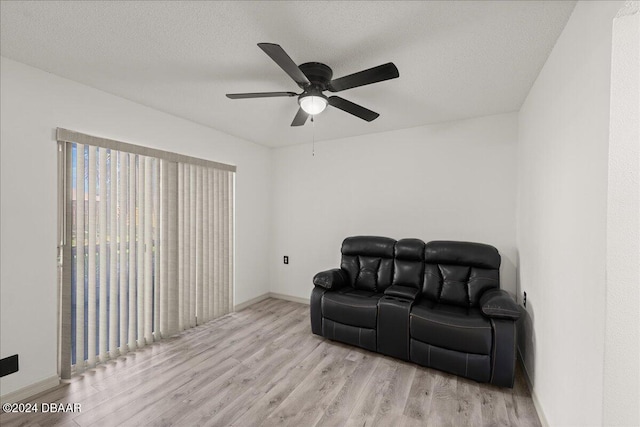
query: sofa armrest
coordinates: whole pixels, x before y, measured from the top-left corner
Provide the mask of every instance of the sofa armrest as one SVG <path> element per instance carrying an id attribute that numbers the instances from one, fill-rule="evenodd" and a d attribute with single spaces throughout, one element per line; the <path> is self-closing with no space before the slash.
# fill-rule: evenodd
<path id="1" fill-rule="evenodd" d="M 419 298 L 420 290 L 416 288 L 408 286 L 398 285 L 392 285 L 385 290 L 384 293 L 386 296 L 402 298 L 408 300 L 415 301 Z"/>
<path id="2" fill-rule="evenodd" d="M 338 268 L 320 272 L 315 275 L 313 279 L 313 285 L 321 287 L 330 290 L 341 288 L 347 284 L 347 276 L 345 271 L 341 269 Z"/>
<path id="3" fill-rule="evenodd" d="M 488 317 L 502 319 L 517 320 L 521 314 L 518 306 L 511 296 L 506 291 L 499 289 L 490 289 L 483 293 L 480 299 L 480 305 L 483 314 Z"/>

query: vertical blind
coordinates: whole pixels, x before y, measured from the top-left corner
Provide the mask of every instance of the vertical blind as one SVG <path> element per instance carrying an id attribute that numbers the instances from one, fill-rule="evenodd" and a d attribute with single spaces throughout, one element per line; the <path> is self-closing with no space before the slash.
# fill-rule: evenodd
<path id="1" fill-rule="evenodd" d="M 64 159 L 64 220 L 62 247 L 60 369 L 62 378 L 68 378 L 73 370 L 77 372 L 230 312 L 233 305 L 233 233 L 234 167 L 58 129 L 58 139 Z"/>

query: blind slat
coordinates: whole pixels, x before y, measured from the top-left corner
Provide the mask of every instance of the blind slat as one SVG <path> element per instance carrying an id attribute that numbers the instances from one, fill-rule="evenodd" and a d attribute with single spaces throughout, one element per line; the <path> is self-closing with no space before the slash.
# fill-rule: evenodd
<path id="1" fill-rule="evenodd" d="M 223 247 L 222 240 L 224 235 L 223 222 L 223 217 L 219 214 L 217 216 L 218 235 L 216 241 L 218 255 L 216 258 L 216 264 L 218 272 L 217 277 L 217 285 L 219 289 L 218 293 L 219 307 L 219 316 L 224 315 L 226 311 L 224 303 L 224 288 L 223 283 L 224 277 L 223 270 L 224 266 L 223 261 Z M 221 195 L 223 189 L 222 172 L 217 170 L 218 189 L 216 193 L 216 198 L 218 206 L 218 213 L 220 213 L 223 209 L 223 203 Z"/>
<path id="2" fill-rule="evenodd" d="M 224 234 L 222 239 L 223 253 L 223 282 L 222 286 L 224 290 L 223 302 L 225 306 L 225 314 L 230 311 L 229 294 L 230 289 L 227 285 L 229 282 L 229 268 L 230 264 L 229 243 L 229 235 L 230 231 L 229 222 L 229 203 L 228 199 L 229 195 L 229 174 L 223 172 L 223 190 L 221 195 L 222 211 L 222 218 Z"/>
<path id="3" fill-rule="evenodd" d="M 145 343 L 144 336 L 144 326 L 145 306 L 144 302 L 145 258 L 145 250 L 144 246 L 145 242 L 145 199 L 144 195 L 145 181 L 145 162 L 143 157 L 138 157 L 137 168 L 137 179 L 136 202 L 137 207 L 136 216 L 136 239 L 137 251 L 136 268 L 137 272 L 136 283 L 137 302 L 136 331 L 136 341 L 138 347 L 144 347 Z"/>
<path id="4" fill-rule="evenodd" d="M 109 272 L 109 308 L 108 312 L 109 318 L 109 342 L 108 351 L 111 358 L 117 356 L 118 336 L 118 319 L 117 315 L 118 311 L 118 271 L 117 267 L 118 257 L 117 226 L 117 192 L 118 188 L 117 167 L 118 161 L 116 152 L 112 151 L 110 154 L 109 175 Z"/>
<path id="5" fill-rule="evenodd" d="M 152 253 L 154 274 L 152 294 L 154 308 L 153 311 L 153 336 L 155 341 L 161 338 L 160 331 L 160 322 L 161 312 L 160 307 L 161 303 L 160 286 L 160 255 L 161 251 L 160 246 L 160 236 L 161 228 L 160 220 L 161 216 L 160 197 L 160 186 L 161 186 L 159 170 L 160 166 L 160 159 L 153 159 L 153 172 L 152 176 L 153 194 L 153 249 Z"/>
<path id="6" fill-rule="evenodd" d="M 74 214 L 70 214 L 74 209 L 74 181 L 73 168 L 65 166 L 72 165 L 74 158 L 73 149 L 65 144 L 58 143 L 57 163 L 58 167 L 58 178 L 57 182 L 59 190 L 58 209 L 58 266 L 57 277 L 59 286 L 58 293 L 58 309 L 59 321 L 58 342 L 58 372 L 62 380 L 71 378 L 74 354 L 73 354 L 74 331 L 73 326 L 74 312 L 73 305 L 74 292 L 73 288 L 74 268 L 74 258 L 73 241 L 75 230 Z"/>
<path id="7" fill-rule="evenodd" d="M 163 191 L 159 197 L 160 209 L 159 221 L 160 221 L 159 249 L 158 253 L 159 257 L 159 277 L 159 289 L 160 295 L 159 302 L 159 306 L 156 312 L 159 312 L 159 325 L 160 337 L 168 337 L 169 307 L 168 292 L 169 284 L 168 280 L 169 254 L 169 240 L 168 236 L 169 220 L 168 208 L 169 200 L 169 195 L 168 191 Z M 159 161 L 160 171 L 160 186 L 163 190 L 167 190 L 169 177 L 168 170 L 168 162 L 164 160 Z"/>
<path id="8" fill-rule="evenodd" d="M 168 254 L 167 267 L 168 307 L 168 324 L 167 337 L 178 332 L 179 300 L 179 286 L 176 285 L 178 274 L 178 206 L 174 203 L 170 203 L 167 210 L 167 238 Z M 166 192 L 169 196 L 169 200 L 175 201 L 178 192 L 177 181 L 178 172 L 176 163 L 168 163 L 167 168 L 168 181 L 166 188 Z"/>
<path id="9" fill-rule="evenodd" d="M 127 331 L 128 309 L 127 291 L 128 279 L 127 248 L 128 232 L 127 225 L 128 215 L 127 208 L 128 194 L 127 190 L 128 182 L 128 169 L 127 154 L 123 152 L 119 152 L 119 193 L 118 197 L 119 219 L 118 231 L 119 239 L 119 340 L 119 354 L 125 354 L 127 350 Z"/>
<path id="10" fill-rule="evenodd" d="M 215 284 L 214 275 L 215 271 L 214 266 L 215 253 L 214 236 L 214 226 L 215 210 L 216 208 L 213 197 L 214 193 L 214 173 L 213 169 L 208 169 L 207 173 L 209 178 L 208 194 L 207 196 L 209 201 L 210 211 L 208 219 L 209 226 L 208 227 L 208 234 L 207 238 L 209 249 L 209 256 L 207 261 L 207 265 L 209 273 L 209 303 L 210 317 L 214 318 L 218 316 L 215 310 Z"/>
<path id="11" fill-rule="evenodd" d="M 230 228 L 229 237 L 229 252 L 230 256 L 229 269 L 229 280 L 226 285 L 229 290 L 228 309 L 229 313 L 233 311 L 235 302 L 234 288 L 233 284 L 235 283 L 235 267 L 234 265 L 235 261 L 234 257 L 235 251 L 235 174 L 229 173 L 229 192 L 228 209 L 229 215 L 228 219 Z"/>
<path id="12" fill-rule="evenodd" d="M 184 248 L 186 247 L 185 232 L 185 201 L 184 164 L 178 164 L 178 220 L 177 224 L 178 230 L 178 330 L 181 331 L 185 329 L 185 320 L 184 308 L 186 304 L 185 301 L 185 296 L 184 285 L 186 281 L 185 276 L 185 253 Z"/>
<path id="13" fill-rule="evenodd" d="M 99 272 L 99 297 L 97 303 L 99 310 L 99 359 L 102 363 L 107 360 L 108 336 L 108 317 L 107 312 L 108 290 L 107 275 L 108 269 L 107 256 L 108 252 L 107 229 L 107 186 L 107 150 L 103 148 L 98 148 L 99 170 L 98 180 L 99 198 L 98 202 L 99 208 L 98 226 L 99 232 L 98 236 L 99 246 L 99 262 L 98 266 Z"/>
<path id="14" fill-rule="evenodd" d="M 143 335 L 137 338 L 147 344 L 153 342 L 153 297 L 152 293 L 153 281 L 153 251 L 152 247 L 153 243 L 153 199 L 152 178 L 153 164 L 151 158 L 147 157 L 144 160 L 144 189 L 143 194 L 144 204 L 143 213 L 144 217 L 143 236 L 143 245 L 144 255 L 143 259 L 144 267 L 143 296 L 144 313 L 143 318 Z"/>
<path id="15" fill-rule="evenodd" d="M 208 242 L 209 226 L 208 220 L 210 207 L 209 209 L 208 188 L 209 184 L 207 168 L 202 168 L 202 196 L 203 200 L 202 207 L 202 234 L 203 238 L 202 251 L 202 268 L 203 282 L 202 286 L 203 312 L 204 321 L 207 322 L 211 319 L 209 303 L 209 269 L 207 264 L 209 257 L 209 246 Z"/>
<path id="16" fill-rule="evenodd" d="M 137 187 L 136 156 L 129 154 L 129 194 L 127 218 L 129 224 L 128 233 L 128 248 L 129 254 L 128 265 L 129 269 L 128 274 L 129 278 L 128 283 L 128 335 L 127 339 L 128 343 L 128 350 L 133 352 L 137 347 L 136 335 L 137 305 L 137 248 L 136 235 L 137 231 L 136 220 L 137 217 L 136 212 L 136 189 Z"/>
<path id="17" fill-rule="evenodd" d="M 85 214 L 85 150 L 83 145 L 78 144 L 76 148 L 76 257 L 75 263 L 76 275 L 76 328 L 75 332 L 76 352 L 76 372 L 81 373 L 84 369 L 85 353 L 84 349 L 85 345 L 85 265 L 86 260 L 85 253 L 85 235 L 86 231 Z"/>
<path id="18" fill-rule="evenodd" d="M 206 322 L 203 311 L 204 306 L 203 301 L 203 265 L 204 263 L 203 252 L 203 181 L 202 168 L 196 165 L 196 201 L 195 224 L 196 248 L 196 311 L 197 323 L 200 324 Z"/>
<path id="19" fill-rule="evenodd" d="M 96 360 L 96 269 L 96 167 L 96 148 L 89 146 L 88 149 L 88 232 L 87 236 L 88 280 L 87 291 L 88 295 L 87 310 L 87 337 L 88 349 L 87 366 L 91 368 L 95 366 Z"/>
<path id="20" fill-rule="evenodd" d="M 196 320 L 196 260 L 197 262 L 196 253 L 197 240 L 196 237 L 196 166 L 189 166 L 190 184 L 189 190 L 190 194 L 190 202 L 189 206 L 190 222 L 189 234 L 190 236 L 190 262 L 189 267 L 190 273 L 189 294 L 189 326 L 194 327 L 197 325 Z"/>

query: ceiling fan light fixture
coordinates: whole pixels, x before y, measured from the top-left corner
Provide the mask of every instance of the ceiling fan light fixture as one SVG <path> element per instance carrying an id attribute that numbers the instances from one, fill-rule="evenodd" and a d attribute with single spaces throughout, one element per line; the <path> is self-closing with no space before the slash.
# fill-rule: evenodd
<path id="1" fill-rule="evenodd" d="M 321 94 L 317 94 L 315 95 L 309 95 L 303 96 L 299 98 L 299 105 L 307 114 L 311 115 L 315 115 L 321 113 L 327 107 L 328 101 L 326 97 Z"/>

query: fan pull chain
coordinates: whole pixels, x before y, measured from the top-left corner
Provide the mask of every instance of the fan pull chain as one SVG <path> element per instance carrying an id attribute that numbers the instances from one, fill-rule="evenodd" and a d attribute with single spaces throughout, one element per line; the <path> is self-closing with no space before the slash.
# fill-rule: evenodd
<path id="1" fill-rule="evenodd" d="M 314 116 L 312 115 L 311 114 L 312 132 L 312 157 L 315 157 L 315 127 Z"/>

